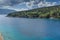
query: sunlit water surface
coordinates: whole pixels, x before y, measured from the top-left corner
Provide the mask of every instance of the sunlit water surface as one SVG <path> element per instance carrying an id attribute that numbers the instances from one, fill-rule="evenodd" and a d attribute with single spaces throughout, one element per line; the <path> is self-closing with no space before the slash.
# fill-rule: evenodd
<path id="1" fill-rule="evenodd" d="M 0 34 L 1 32 L 4 38 L 4 40 L 60 40 L 60 20 L 56 19 L 36 19 L 22 18 L 18 18 L 6 17 L 6 15 L 0 15 Z"/>

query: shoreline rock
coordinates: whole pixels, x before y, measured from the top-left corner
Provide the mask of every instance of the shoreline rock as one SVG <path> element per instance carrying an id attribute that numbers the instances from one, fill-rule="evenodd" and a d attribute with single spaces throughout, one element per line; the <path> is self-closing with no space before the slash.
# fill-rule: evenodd
<path id="1" fill-rule="evenodd" d="M 4 39 L 1 32 L 0 34 L 0 40 L 4 40 Z"/>

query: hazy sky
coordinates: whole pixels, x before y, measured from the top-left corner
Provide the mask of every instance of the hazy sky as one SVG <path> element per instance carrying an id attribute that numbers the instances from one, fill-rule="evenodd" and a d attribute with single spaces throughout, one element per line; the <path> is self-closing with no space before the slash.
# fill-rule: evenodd
<path id="1" fill-rule="evenodd" d="M 25 9 L 24 10 L 31 8 L 30 9 L 39 7 L 43 7 L 50 6 L 59 5 L 60 4 L 60 0 L 0 0 L 0 8 L 10 9 L 14 10 L 18 10 L 16 11 L 23 9 L 21 10 Z"/>

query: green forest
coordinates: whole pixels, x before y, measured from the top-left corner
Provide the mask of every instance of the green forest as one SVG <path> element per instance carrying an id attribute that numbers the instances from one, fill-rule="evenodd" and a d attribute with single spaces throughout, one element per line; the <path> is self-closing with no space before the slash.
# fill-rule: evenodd
<path id="1" fill-rule="evenodd" d="M 31 10 L 21 11 L 10 13 L 6 16 L 11 17 L 17 17 L 30 18 L 60 18 L 60 5 L 56 5 L 58 6 L 53 6 L 40 8 L 33 9 Z"/>

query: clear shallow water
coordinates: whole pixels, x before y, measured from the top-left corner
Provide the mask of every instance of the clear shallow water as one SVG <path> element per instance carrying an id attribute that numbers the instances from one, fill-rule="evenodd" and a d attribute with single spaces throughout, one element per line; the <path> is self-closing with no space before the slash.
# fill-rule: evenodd
<path id="1" fill-rule="evenodd" d="M 55 20 L 51 19 L 34 19 L 20 18 L 9 18 L 4 16 L 6 15 L 0 15 L 0 32 L 3 34 L 4 40 L 60 40 L 60 20 L 56 20 L 55 18 Z"/>

